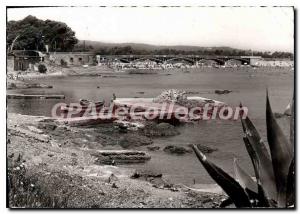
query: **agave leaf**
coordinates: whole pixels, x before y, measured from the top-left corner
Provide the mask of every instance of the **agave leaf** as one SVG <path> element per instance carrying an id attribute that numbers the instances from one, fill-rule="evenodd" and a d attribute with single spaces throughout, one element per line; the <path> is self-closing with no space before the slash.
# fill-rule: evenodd
<path id="1" fill-rule="evenodd" d="M 224 208 L 232 204 L 233 204 L 233 202 L 231 198 L 230 197 L 222 201 L 220 205 L 219 206 L 220 208 Z"/>
<path id="2" fill-rule="evenodd" d="M 257 206 L 260 207 L 276 207 L 277 204 L 275 200 L 271 199 L 268 199 L 265 192 L 263 188 L 259 183 L 258 186 L 258 192 L 257 199 L 258 197 L 258 202 Z"/>
<path id="3" fill-rule="evenodd" d="M 294 150 L 294 128 L 295 130 L 294 122 L 295 118 L 294 117 L 294 110 L 295 112 L 294 105 L 294 95 L 293 97 L 291 107 L 291 111 L 290 126 L 290 141 L 292 148 L 293 152 Z"/>
<path id="4" fill-rule="evenodd" d="M 251 159 L 255 174 L 257 183 L 260 183 L 259 168 L 259 162 L 257 157 L 257 153 L 256 155 L 255 151 L 251 145 L 248 139 L 249 138 L 244 137 L 243 138 L 245 145 L 246 148 L 249 155 Z"/>
<path id="5" fill-rule="evenodd" d="M 257 143 L 253 145 L 255 146 L 254 150 L 257 147 L 258 152 L 262 153 L 260 154 L 271 160 L 267 149 L 259 134 L 254 125 L 249 118 L 250 117 L 246 117 L 246 118 L 241 120 L 242 124 L 243 130 L 247 138 L 249 139 L 250 143 Z"/>
<path id="6" fill-rule="evenodd" d="M 238 165 L 237 160 L 235 157 L 234 162 L 234 171 L 237 179 L 239 183 L 244 189 L 248 189 L 252 191 L 253 192 L 258 193 L 258 189 L 257 185 L 254 181 L 249 174 L 248 174 Z"/>
<path id="7" fill-rule="evenodd" d="M 278 207 L 286 207 L 286 197 L 287 179 L 289 168 L 291 162 L 293 157 L 291 144 L 288 142 L 277 122 L 272 112 L 269 100 L 268 93 L 267 96 L 266 116 L 267 128 L 267 136 L 271 154 L 274 173 L 276 181 L 276 185 L 278 194 Z"/>
<path id="8" fill-rule="evenodd" d="M 248 139 L 249 138 L 244 137 L 243 139 L 247 150 L 251 159 L 253 165 L 256 178 L 256 180 L 258 192 L 255 196 L 255 194 L 254 192 L 250 192 L 246 190 L 248 195 L 252 195 L 251 198 L 257 198 L 259 202 L 258 202 L 257 206 L 262 207 L 269 207 L 270 205 L 269 200 L 261 184 L 259 172 L 259 161 L 255 152 Z"/>
<path id="9" fill-rule="evenodd" d="M 207 159 L 205 155 L 201 152 L 199 150 L 196 145 L 192 145 L 192 147 L 197 157 L 211 177 L 215 180 L 217 184 L 221 186 L 221 187 L 225 192 L 232 200 L 236 207 L 251 207 L 251 204 L 249 199 L 243 188 L 242 188 L 238 182 L 220 168 L 208 160 Z"/>
<path id="10" fill-rule="evenodd" d="M 290 165 L 289 170 L 287 181 L 286 199 L 287 199 L 286 207 L 289 207 L 295 204 L 295 166 L 294 157 Z"/>
<path id="11" fill-rule="evenodd" d="M 255 170 L 257 180 L 260 182 L 264 189 L 267 198 L 275 200 L 277 199 L 277 193 L 275 179 L 270 156 L 267 149 L 254 125 L 248 117 L 244 118 L 246 119 L 241 119 L 243 128 L 247 142 L 244 141 L 248 152 L 252 160 L 253 165 Z M 253 158 L 256 161 L 253 164 Z M 251 147 L 248 145 L 247 144 L 251 144 Z M 254 151 L 249 151 L 249 149 L 252 150 Z"/>

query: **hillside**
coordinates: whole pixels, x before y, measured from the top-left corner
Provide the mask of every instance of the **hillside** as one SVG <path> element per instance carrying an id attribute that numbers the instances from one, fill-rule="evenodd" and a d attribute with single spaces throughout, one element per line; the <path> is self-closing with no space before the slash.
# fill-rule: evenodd
<path id="1" fill-rule="evenodd" d="M 171 49 L 183 51 L 190 51 L 209 50 L 214 50 L 218 49 L 229 50 L 240 50 L 235 48 L 227 47 L 205 47 L 195 46 L 181 45 L 171 46 L 159 45 L 155 45 L 140 43 L 107 43 L 98 41 L 84 40 L 79 40 L 77 46 L 82 46 L 85 41 L 85 45 L 86 47 L 91 46 L 93 46 L 93 49 L 109 48 L 116 47 L 123 47 L 130 46 L 134 49 L 139 50 L 144 50 L 149 51 L 167 49 Z"/>
<path id="2" fill-rule="evenodd" d="M 139 43 L 106 43 L 98 41 L 83 40 L 79 40 L 74 49 L 76 51 L 94 51 L 100 54 L 118 55 L 127 54 L 135 54 L 139 55 L 156 54 L 160 55 L 177 54 L 187 54 L 208 55 L 231 56 L 235 56 L 256 55 L 261 56 L 265 58 L 293 58 L 293 53 L 285 52 L 273 52 L 266 51 L 264 52 L 252 50 L 245 50 L 228 47 L 224 46 L 204 47 L 198 46 L 178 45 L 174 46 L 154 45 Z"/>

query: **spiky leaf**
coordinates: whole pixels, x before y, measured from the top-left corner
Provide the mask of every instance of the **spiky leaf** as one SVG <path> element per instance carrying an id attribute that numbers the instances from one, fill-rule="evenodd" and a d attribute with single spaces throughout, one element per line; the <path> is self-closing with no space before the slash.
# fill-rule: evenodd
<path id="1" fill-rule="evenodd" d="M 244 189 L 248 189 L 252 191 L 253 192 L 257 193 L 258 191 L 257 185 L 254 181 L 249 174 L 248 174 L 241 168 L 237 162 L 237 160 L 235 157 L 234 162 L 234 171 L 237 179 L 240 184 Z"/>
<path id="2" fill-rule="evenodd" d="M 258 200 L 258 202 L 257 206 L 262 207 L 269 207 L 270 205 L 269 200 L 261 184 L 259 172 L 259 161 L 257 157 L 257 155 L 250 143 L 248 139 L 249 138 L 244 137 L 243 139 L 247 150 L 250 157 L 253 165 L 256 178 L 257 187 L 258 191 L 257 195 L 255 196 Z M 249 191 L 248 194 L 249 196 Z"/>
<path id="3" fill-rule="evenodd" d="M 267 149 L 260 136 L 254 125 L 251 120 L 250 120 L 248 116 L 244 119 L 241 119 L 243 130 L 248 139 L 258 144 L 255 146 L 259 146 L 259 150 L 261 150 L 263 155 L 270 159 L 270 156 Z"/>
<path id="4" fill-rule="evenodd" d="M 295 204 L 295 164 L 294 159 L 293 159 L 290 165 L 289 170 L 287 181 L 286 199 L 287 199 L 286 207 L 289 207 Z"/>
<path id="5" fill-rule="evenodd" d="M 211 177 L 215 180 L 217 184 L 221 186 L 221 187 L 225 192 L 232 200 L 236 207 L 251 207 L 251 204 L 247 195 L 244 190 L 236 180 L 234 179 L 220 168 L 208 160 L 207 159 L 205 155 L 201 152 L 199 150 L 196 145 L 192 145 L 192 147 L 197 157 Z"/>
<path id="6" fill-rule="evenodd" d="M 287 140 L 277 122 L 273 114 L 270 104 L 268 94 L 267 95 L 266 117 L 267 127 L 267 136 L 271 154 L 274 173 L 276 181 L 276 185 L 278 194 L 278 207 L 286 207 L 286 197 L 287 177 L 289 169 L 290 164 L 293 157 L 291 144 Z"/>
<path id="7" fill-rule="evenodd" d="M 295 129 L 294 124 L 294 119 L 295 121 L 294 114 L 295 109 L 294 102 L 294 95 L 292 100 L 291 107 L 291 111 L 290 126 L 290 141 L 293 152 L 294 150 L 294 127 Z"/>
<path id="8" fill-rule="evenodd" d="M 252 163 L 254 170 L 257 182 L 261 183 L 260 182 L 259 169 L 259 161 L 256 153 L 248 139 L 249 138 L 243 137 L 243 140 L 245 144 L 245 146 L 252 162 Z"/>
<path id="9" fill-rule="evenodd" d="M 259 174 L 259 178 L 257 178 L 261 183 L 264 189 L 267 198 L 275 200 L 277 199 L 277 193 L 275 179 L 273 170 L 272 166 L 272 162 L 270 156 L 266 147 L 254 125 L 248 117 L 245 117 L 247 118 L 241 120 L 246 140 L 247 138 L 247 143 L 244 141 L 249 154 L 253 163 L 253 157 L 255 160 L 254 168 L 257 176 L 258 173 Z M 247 147 L 246 143 L 250 144 L 251 148 L 249 148 L 249 144 Z M 253 151 L 249 151 L 252 147 Z"/>

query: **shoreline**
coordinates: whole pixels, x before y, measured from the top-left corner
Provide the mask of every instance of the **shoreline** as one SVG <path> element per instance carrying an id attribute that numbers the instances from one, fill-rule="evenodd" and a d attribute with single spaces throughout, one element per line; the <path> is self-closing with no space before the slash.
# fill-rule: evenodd
<path id="1" fill-rule="evenodd" d="M 257 73 L 288 73 L 293 69 L 289 67 L 249 67 L 251 66 L 243 67 L 228 67 L 222 68 L 209 67 L 187 68 L 181 68 L 159 69 L 154 69 L 155 73 L 148 74 L 144 72 L 140 73 L 127 73 L 127 70 L 115 70 L 106 66 L 91 66 L 86 68 L 79 66 L 70 67 L 66 67 L 47 65 L 49 66 L 48 71 L 44 74 L 37 72 L 26 72 L 23 75 L 22 72 L 12 71 L 12 69 L 8 69 L 7 75 L 17 75 L 17 79 L 22 80 L 28 80 L 44 78 L 58 77 L 79 76 L 90 76 L 113 75 L 111 74 L 118 75 L 153 75 L 159 74 L 170 75 L 181 72 L 183 73 L 198 72 L 239 72 L 252 73 L 250 72 Z M 140 69 L 136 69 L 137 71 Z"/>
<path id="2" fill-rule="evenodd" d="M 148 75 L 146 76 L 159 75 L 166 76 L 173 75 L 181 73 L 189 74 L 190 73 L 228 73 L 237 72 L 247 74 L 251 78 L 252 76 L 257 74 L 274 75 L 282 74 L 287 75 L 293 75 L 291 68 L 273 67 L 263 67 L 255 68 L 251 67 L 231 68 L 213 68 L 207 67 L 184 69 L 173 69 L 157 70 L 157 73 L 153 73 L 149 74 L 145 73 L 135 73 L 131 74 L 123 71 L 115 71 L 112 69 L 105 66 L 92 66 L 87 68 L 79 67 L 74 67 L 64 68 L 57 66 L 55 66 L 50 67 L 50 72 L 44 74 L 37 72 L 28 72 L 21 73 L 8 68 L 7 79 L 7 90 L 26 89 L 37 89 L 42 88 L 46 89 L 50 89 L 54 86 L 39 83 L 39 80 L 44 79 L 58 78 L 77 77 L 98 77 L 103 78 L 110 77 L 119 78 L 123 77 L 125 78 L 129 78 L 134 75 Z"/>
<path id="3" fill-rule="evenodd" d="M 81 138 L 84 134 L 81 128 L 69 127 L 54 120 L 43 116 L 32 116 L 8 113 L 7 136 L 8 165 L 19 165 L 10 168 L 13 178 L 15 173 L 19 173 L 23 166 L 27 169 L 24 178 L 32 179 L 31 184 L 42 191 L 50 198 L 57 194 L 60 190 L 53 187 L 57 186 L 67 191 L 66 193 L 60 192 L 60 199 L 66 200 L 64 207 L 72 208 L 77 207 L 97 207 L 101 208 L 110 207 L 125 207 L 129 208 L 140 207 L 148 208 L 153 207 L 157 208 L 161 207 L 180 208 L 205 207 L 217 207 L 225 196 L 219 192 L 216 192 L 216 188 L 212 184 L 211 189 L 206 189 L 207 185 L 201 185 L 204 189 L 196 189 L 178 184 L 172 184 L 165 180 L 162 175 L 161 179 L 134 179 L 130 178 L 135 171 L 126 167 L 96 164 L 90 148 L 83 147 L 80 143 L 85 141 Z M 77 193 L 84 190 L 85 194 L 78 194 L 66 197 L 70 192 Z M 33 197 L 36 193 L 33 191 L 28 197 Z M 22 159 L 21 164 L 16 161 L 16 159 Z M 70 142 L 75 140 L 77 140 L 76 144 Z M 111 203 L 112 198 L 117 203 Z M 13 197 L 21 197 L 18 194 Z M 152 176 L 150 171 L 148 176 Z M 32 203 L 26 206 L 32 206 Z"/>

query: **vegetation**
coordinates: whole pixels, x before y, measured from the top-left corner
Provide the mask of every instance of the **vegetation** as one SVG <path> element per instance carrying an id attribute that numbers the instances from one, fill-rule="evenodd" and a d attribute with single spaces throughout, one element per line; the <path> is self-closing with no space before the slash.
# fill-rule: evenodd
<path id="1" fill-rule="evenodd" d="M 47 69 L 46 65 L 42 64 L 39 64 L 38 67 L 38 71 L 41 73 L 46 73 Z"/>
<path id="2" fill-rule="evenodd" d="M 192 46 L 158 46 L 142 44 L 136 44 L 132 43 L 124 44 L 110 44 L 98 42 L 88 41 L 80 41 L 74 48 L 74 50 L 79 51 L 94 51 L 101 55 L 129 55 L 127 54 L 141 55 L 192 55 L 229 56 L 243 56 L 256 55 L 261 56 L 265 58 L 286 58 L 293 59 L 293 54 L 288 52 L 282 52 L 274 51 L 276 52 L 263 51 L 265 52 L 259 51 L 243 50 L 227 47 L 213 47 L 209 48 Z"/>
<path id="3" fill-rule="evenodd" d="M 258 55 L 267 58 L 293 58 L 293 53 L 285 52 L 274 52 L 272 53 L 267 51 L 263 52 L 259 51 L 243 50 L 227 47 L 208 47 L 210 48 L 191 46 L 156 46 L 152 45 L 128 43 L 129 44 L 109 44 L 91 41 L 78 41 L 73 30 L 64 23 L 51 20 L 42 20 L 30 15 L 22 20 L 16 21 L 9 21 L 7 24 L 7 40 L 6 45 L 8 50 L 17 49 L 36 50 L 45 51 L 45 45 L 48 45 L 50 51 L 94 51 L 101 55 L 126 55 L 130 54 L 141 55 L 166 55 L 170 54 L 195 55 L 207 55 L 230 56 Z"/>
<path id="4" fill-rule="evenodd" d="M 7 24 L 7 38 L 6 45 L 9 50 L 15 49 L 24 50 L 22 49 L 31 50 L 36 50 L 45 51 L 45 45 L 48 45 L 50 50 L 63 51 L 68 51 L 72 50 L 74 46 L 78 41 L 75 36 L 75 32 L 69 27 L 64 23 L 51 20 L 46 20 L 44 21 L 36 18 L 36 17 L 30 15 L 22 20 L 18 21 L 9 21 Z"/>
<path id="5" fill-rule="evenodd" d="M 88 49 L 95 51 L 101 55 L 124 55 L 128 54 L 143 55 L 195 55 L 205 55 L 228 56 L 248 56 L 252 54 L 252 53 L 246 50 L 230 49 L 224 48 L 212 49 L 214 50 L 207 49 L 192 51 L 181 50 L 173 49 L 167 49 L 169 48 L 163 49 L 148 50 L 142 49 L 134 49 L 130 46 L 120 47 L 117 46 L 109 48 L 104 48 L 96 49 L 92 46 L 89 46 Z M 255 51 L 252 55 L 256 55 L 261 56 L 265 58 L 288 58 L 292 59 L 293 58 L 293 54 L 288 52 L 263 52 Z M 82 50 L 79 45 L 78 50 Z"/>
<path id="6" fill-rule="evenodd" d="M 270 104 L 269 99 L 267 94 L 266 114 L 267 132 L 268 143 L 270 154 L 254 125 L 248 117 L 241 120 L 243 129 L 245 135 L 243 139 L 254 168 L 255 176 L 255 180 L 239 166 L 236 160 L 233 161 L 236 180 L 220 168 L 207 159 L 204 154 L 199 151 L 197 146 L 193 145 L 193 149 L 197 157 L 209 174 L 221 187 L 230 198 L 225 203 L 234 203 L 236 207 L 280 207 L 278 208 L 294 207 L 295 201 L 295 189 L 294 142 L 294 99 L 292 105 L 291 126 L 290 141 L 285 137 L 274 116 Z"/>
<path id="7" fill-rule="evenodd" d="M 20 154 L 16 158 L 10 157 L 8 161 L 7 177 L 8 199 L 8 204 L 10 208 L 16 207 L 31 208 L 61 208 L 66 206 L 66 201 L 60 201 L 58 197 L 52 197 L 42 189 L 40 185 L 38 185 L 37 178 L 27 175 L 27 171 L 26 167 L 25 162 Z"/>

